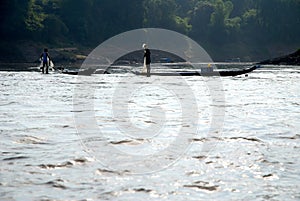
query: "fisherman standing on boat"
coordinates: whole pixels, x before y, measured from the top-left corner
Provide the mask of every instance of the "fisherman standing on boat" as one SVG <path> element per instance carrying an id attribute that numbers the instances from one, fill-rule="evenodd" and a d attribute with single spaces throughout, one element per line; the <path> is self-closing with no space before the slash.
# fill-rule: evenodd
<path id="1" fill-rule="evenodd" d="M 49 49 L 45 48 L 43 53 L 41 54 L 40 58 L 42 62 L 42 72 L 44 75 L 45 69 L 46 66 L 46 74 L 48 74 L 49 67 L 50 63 L 50 57 L 48 51 L 48 50 Z"/>
<path id="2" fill-rule="evenodd" d="M 147 46 L 147 44 L 143 44 L 143 46 L 142 46 L 144 50 L 144 68 L 148 69 L 147 70 L 147 77 L 150 77 L 150 70 L 151 56 L 150 58 L 151 53 Z"/>

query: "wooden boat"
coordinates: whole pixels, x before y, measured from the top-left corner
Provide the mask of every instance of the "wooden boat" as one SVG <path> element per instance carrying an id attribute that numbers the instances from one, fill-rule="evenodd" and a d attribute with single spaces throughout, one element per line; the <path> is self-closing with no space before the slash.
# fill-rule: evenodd
<path id="1" fill-rule="evenodd" d="M 226 70 L 218 71 L 206 72 L 204 73 L 200 71 L 192 71 L 166 72 L 151 72 L 151 75 L 164 76 L 236 76 L 249 73 L 260 67 L 261 66 L 253 66 L 253 67 L 245 69 L 239 70 Z M 141 75 L 146 76 L 146 73 L 134 72 L 133 73 L 137 75 Z"/>
<path id="2" fill-rule="evenodd" d="M 151 75 L 162 76 L 236 76 L 249 73 L 260 67 L 259 65 L 255 65 L 255 66 L 249 68 L 238 70 L 224 70 L 208 72 L 194 71 L 187 71 L 169 72 L 151 72 Z M 105 71 L 98 71 L 90 69 L 86 69 L 88 70 L 80 71 L 62 71 L 63 74 L 78 75 L 86 75 L 88 76 L 92 74 L 110 74 L 109 72 Z M 137 72 L 132 71 L 133 74 L 141 76 L 146 76 L 146 73 Z"/>

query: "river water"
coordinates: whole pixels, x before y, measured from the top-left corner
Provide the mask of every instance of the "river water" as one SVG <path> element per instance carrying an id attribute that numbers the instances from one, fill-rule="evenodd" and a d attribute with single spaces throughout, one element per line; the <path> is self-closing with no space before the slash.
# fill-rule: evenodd
<path id="1" fill-rule="evenodd" d="M 267 66 L 251 73 L 247 76 L 215 78 L 185 77 L 183 82 L 165 77 L 153 76 L 149 78 L 142 77 L 133 79 L 128 75 L 97 75 L 81 78 L 74 76 L 59 74 L 43 75 L 37 72 L 0 72 L 0 137 L 0 200 L 194 200 L 300 200 L 300 123 L 300 67 L 280 66 L 282 67 Z M 122 100 L 127 100 L 127 108 L 121 104 Z M 218 83 L 215 89 L 208 82 Z M 211 96 L 217 91 L 220 96 Z M 188 113 L 182 113 L 185 108 Z M 130 121 L 126 121 L 126 114 Z M 217 121 L 212 120 L 217 116 Z"/>

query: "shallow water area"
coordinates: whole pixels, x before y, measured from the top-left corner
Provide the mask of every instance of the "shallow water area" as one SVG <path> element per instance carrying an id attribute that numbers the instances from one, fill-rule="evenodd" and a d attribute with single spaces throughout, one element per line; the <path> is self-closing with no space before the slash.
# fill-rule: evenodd
<path id="1" fill-rule="evenodd" d="M 176 79 L 156 76 L 135 78 L 130 75 L 94 75 L 80 79 L 76 76 L 57 74 L 43 75 L 37 72 L 0 72 L 0 140 L 0 200 L 164 200 L 300 200 L 300 174 L 300 131 L 299 121 L 300 117 L 300 66 L 266 66 L 244 76 L 215 78 L 191 77 L 182 78 L 184 82 L 180 82 Z M 220 131 L 211 133 L 213 116 L 218 114 L 223 121 Z M 216 92 L 224 94 L 224 102 L 214 101 L 211 95 Z M 207 83 L 216 80 L 221 83 L 222 88 L 210 88 Z M 189 114 L 197 114 L 197 119 L 181 114 L 185 108 Z M 77 93 L 76 89 L 86 89 L 81 93 Z M 195 98 L 194 102 L 189 98 L 190 94 Z M 83 118 L 79 124 L 76 117 Z M 127 105 L 122 105 L 122 100 L 126 100 Z M 176 148 L 166 152 L 170 146 Z M 93 122 L 87 121 L 92 116 Z M 217 112 L 224 111 L 224 115 Z"/>

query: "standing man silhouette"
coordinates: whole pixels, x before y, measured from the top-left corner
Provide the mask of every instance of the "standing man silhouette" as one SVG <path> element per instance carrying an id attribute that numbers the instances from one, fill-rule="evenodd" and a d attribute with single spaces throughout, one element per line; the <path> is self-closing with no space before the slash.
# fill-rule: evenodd
<path id="1" fill-rule="evenodd" d="M 144 68 L 148 69 L 147 70 L 147 77 L 150 77 L 150 70 L 151 56 L 150 57 L 151 53 L 149 49 L 148 50 L 147 44 L 143 44 L 143 46 L 142 46 L 144 50 Z"/>

